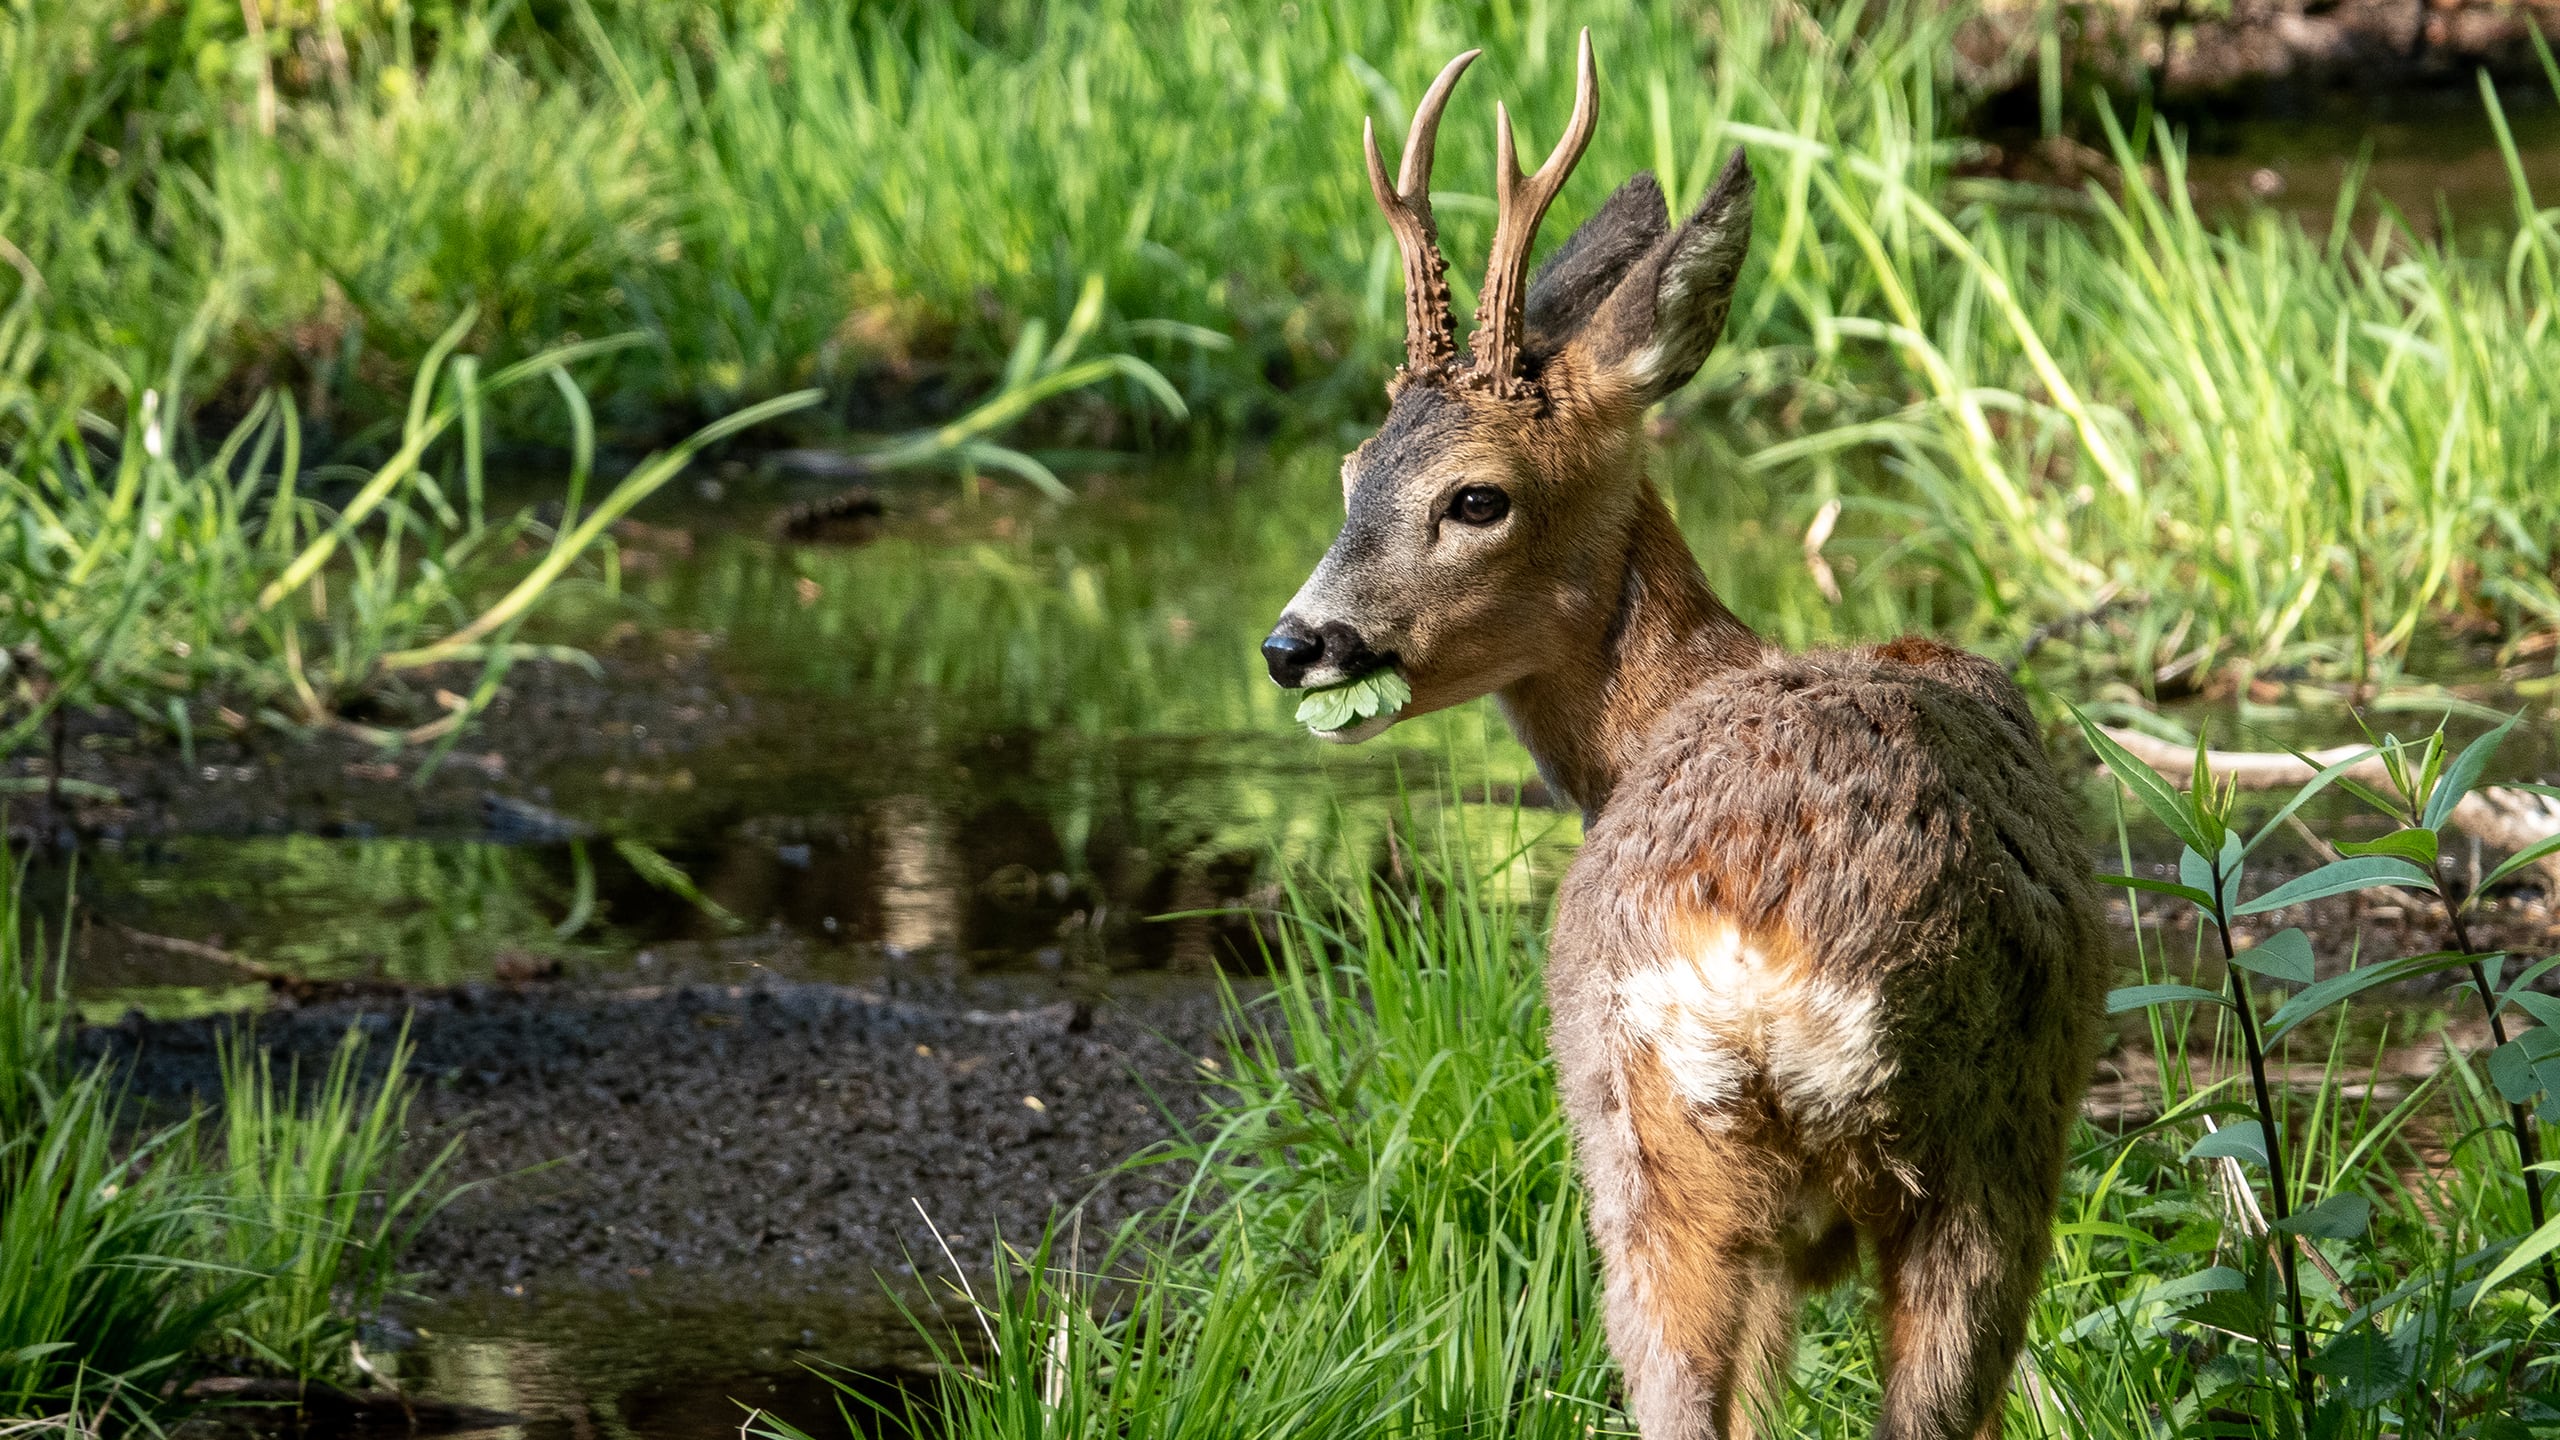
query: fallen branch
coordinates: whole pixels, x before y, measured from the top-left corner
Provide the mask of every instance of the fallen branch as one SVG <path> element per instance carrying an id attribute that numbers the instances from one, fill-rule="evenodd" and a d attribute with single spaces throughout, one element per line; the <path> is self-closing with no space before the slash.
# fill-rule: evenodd
<path id="1" fill-rule="evenodd" d="M 2560 801 L 2531 792 L 2495 786 L 2477 789 L 2462 798 L 2450 816 L 2453 825 L 2486 845 L 2512 853 L 2560 833 Z M 2279 789 L 2308 783 L 2320 769 L 2351 757 L 2367 747 L 2346 746 L 2295 755 L 2281 752 L 2206 751 L 2213 775 L 2248 790 Z M 2104 734 L 2172 781 L 2183 784 L 2190 779 L 2194 764 L 2194 749 L 2128 729 L 2101 726 Z M 2389 773 L 2379 754 L 2345 771 L 2345 776 L 2370 785 L 2387 785 Z M 2538 866 L 2556 895 L 2560 895 L 2560 854 L 2543 859 Z"/>
<path id="2" fill-rule="evenodd" d="M 287 983 L 292 977 L 208 943 L 143 931 L 103 916 L 94 917 L 128 944 L 214 963 L 237 971 L 255 980 L 272 985 Z"/>

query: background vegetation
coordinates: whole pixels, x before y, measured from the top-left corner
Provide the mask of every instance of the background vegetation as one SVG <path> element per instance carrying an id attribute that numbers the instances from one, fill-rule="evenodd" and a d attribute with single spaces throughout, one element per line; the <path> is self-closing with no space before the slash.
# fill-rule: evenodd
<path id="1" fill-rule="evenodd" d="M 1917 619 L 2010 639 L 2102 609 L 2099 627 L 2052 630 L 2056 657 L 2152 690 L 2264 674 L 2384 678 L 2448 622 L 2510 642 L 2560 626 L 2552 549 L 2554 228 L 2516 166 L 2513 228 L 2437 239 L 2348 188 L 2333 225 L 2311 231 L 2275 213 L 2209 222 L 2189 202 L 2176 141 L 2145 121 L 2057 103 L 2112 150 L 2082 189 L 1982 179 L 1950 57 L 1966 7 L 1885 3 L 1443 7 L 952 4 L 336 3 L 167 0 L 138 8 L 18 4 L 0 14 L 11 118 L 0 130 L 0 433 L 22 513 L 74 434 L 111 471 L 153 391 L 170 444 L 202 456 L 237 414 L 275 415 L 288 395 L 332 453 L 375 459 L 406 437 L 422 381 L 458 352 L 493 373 L 609 335 L 628 339 L 575 367 L 608 439 L 637 440 L 816 384 L 840 423 L 948 413 L 1013 380 L 1024 334 L 1082 309 L 1100 349 L 1137 361 L 1037 410 L 1034 428 L 1062 444 L 1214 445 L 1261 433 L 1329 450 L 1374 416 L 1400 316 L 1392 251 L 1354 162 L 1363 117 L 1396 131 L 1419 84 L 1464 43 L 1491 57 L 1460 100 L 1438 179 L 1461 306 L 1490 223 L 1484 113 L 1508 96 L 1532 146 L 1565 109 L 1573 28 L 1602 36 L 1605 124 L 1550 227 L 1559 235 L 1631 170 L 1653 168 L 1682 207 L 1730 147 L 1749 149 L 1764 184 L 1759 237 L 1726 347 L 1676 408 L 1719 439 L 1666 462 L 1693 491 L 1754 471 L 1775 482 L 1774 527 L 1798 535 L 1840 500 L 1830 565 L 1851 591 L 1926 597 Z M 569 451 L 574 431 L 539 384 L 487 396 L 489 434 Z M 378 536 L 390 511 L 345 522 Z M 64 522 L 101 535 L 116 514 Z"/>

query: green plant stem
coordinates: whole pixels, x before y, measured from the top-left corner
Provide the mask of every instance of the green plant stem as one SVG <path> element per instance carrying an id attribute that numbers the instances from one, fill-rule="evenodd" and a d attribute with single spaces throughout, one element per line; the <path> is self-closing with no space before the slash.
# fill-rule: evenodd
<path id="1" fill-rule="evenodd" d="M 2540 1230 L 2546 1222 L 2546 1208 L 2538 1168 L 2541 1158 L 2537 1127 L 2529 1110 L 2523 1103 L 2509 1103 L 2510 1124 L 2518 1150 L 2520 1170 L 2526 1190 L 2532 1232 Z M 2478 952 L 2474 948 L 2456 898 L 2438 890 L 2457 948 L 2464 955 L 2490 1027 L 2494 1046 L 2504 1046 L 2509 1038 Z M 2547 1297 L 2554 1306 L 2560 1306 L 2560 1268 L 2546 1255 L 2540 1269 Z"/>
<path id="2" fill-rule="evenodd" d="M 2280 1120 L 2274 1105 L 2246 972 L 2233 962 L 2236 953 L 2220 899 L 2224 892 L 2224 878 L 2217 863 L 2213 868 L 2215 905 L 2213 916 L 2239 1020 L 2268 1155 L 2274 1245 L 2285 1289 L 2292 1339 L 2294 1385 L 2305 1435 L 2311 1431 L 2315 1402 L 2309 1365 L 2308 1340 L 2292 1235 L 2282 1227 L 2290 1217 L 2289 1181 Z"/>

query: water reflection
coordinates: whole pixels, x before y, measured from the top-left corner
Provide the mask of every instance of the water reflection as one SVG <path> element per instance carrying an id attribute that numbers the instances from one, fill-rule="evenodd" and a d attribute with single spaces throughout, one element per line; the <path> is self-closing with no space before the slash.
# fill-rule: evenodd
<path id="1" fill-rule="evenodd" d="M 2511 231 L 2517 214 L 2512 172 L 2480 93 L 2466 78 L 2456 85 L 2381 95 L 2355 90 L 2306 95 L 2258 114 L 2180 114 L 2173 123 L 2193 142 L 2187 174 L 2206 209 L 2232 214 L 2261 204 L 2291 216 L 2316 235 L 2328 232 L 2337 196 L 2352 175 L 2363 196 L 2389 204 L 2421 235 L 2435 236 L 2446 219 L 2467 233 L 2488 227 Z M 2548 196 L 2560 182 L 2560 108 L 2549 86 L 2538 81 L 2501 88 L 2500 104 L 2518 147 L 2517 164 L 2536 194 Z M 2364 234 L 2372 223 L 2369 210 L 2357 230 Z"/>
<path id="2" fill-rule="evenodd" d="M 934 952 L 954 947 L 962 931 L 960 868 L 931 802 L 922 795 L 890 796 L 878 809 L 880 940 L 893 951 Z"/>
<path id="3" fill-rule="evenodd" d="M 736 1433 L 758 1411 L 818 1433 L 845 1433 L 844 1415 L 856 1436 L 905 1433 L 882 1409 L 903 1416 L 909 1387 L 922 1394 L 933 1357 L 887 1291 L 855 1283 L 838 1292 L 760 1293 L 757 1288 L 641 1281 L 628 1291 L 575 1290 L 441 1302 L 415 1307 L 403 1317 L 387 1361 L 412 1397 L 517 1417 L 514 1423 L 456 1432 L 498 1440 L 685 1440 Z M 928 1296 L 909 1298 L 931 1315 Z"/>

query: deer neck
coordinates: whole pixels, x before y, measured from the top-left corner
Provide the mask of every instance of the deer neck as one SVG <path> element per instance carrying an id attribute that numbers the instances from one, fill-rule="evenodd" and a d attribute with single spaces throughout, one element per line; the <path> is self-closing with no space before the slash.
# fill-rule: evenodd
<path id="1" fill-rule="evenodd" d="M 1642 757 L 1656 723 L 1667 709 L 1714 674 L 1759 662 L 1766 644 L 1717 599 L 1659 493 L 1648 478 L 1642 482 L 1614 607 L 1603 606 L 1593 618 L 1587 643 L 1501 691 L 1498 698 L 1515 733 L 1532 754 L 1549 787 L 1571 797 L 1590 821 L 1598 816 L 1623 772 Z"/>

